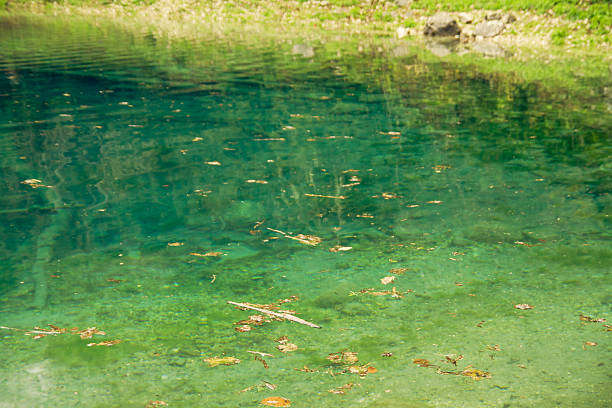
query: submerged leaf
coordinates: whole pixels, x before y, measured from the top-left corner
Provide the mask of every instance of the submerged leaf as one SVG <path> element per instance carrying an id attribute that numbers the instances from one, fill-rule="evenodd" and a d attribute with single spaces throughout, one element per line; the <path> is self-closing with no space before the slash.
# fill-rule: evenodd
<path id="1" fill-rule="evenodd" d="M 238 358 L 227 356 L 229 357 L 213 357 L 202 360 L 209 364 L 209 367 L 214 367 L 220 365 L 233 365 L 237 364 L 241 362 L 241 360 L 237 359 Z"/>
<path id="2" fill-rule="evenodd" d="M 491 377 L 491 373 L 480 370 L 471 368 L 468 367 L 460 373 L 461 375 L 470 377 L 474 379 L 475 380 L 480 380 L 484 378 L 490 379 Z"/>
<path id="3" fill-rule="evenodd" d="M 260 403 L 267 406 L 280 407 L 290 407 L 291 405 L 291 401 L 283 397 L 267 397 L 269 398 L 264 398 Z"/>

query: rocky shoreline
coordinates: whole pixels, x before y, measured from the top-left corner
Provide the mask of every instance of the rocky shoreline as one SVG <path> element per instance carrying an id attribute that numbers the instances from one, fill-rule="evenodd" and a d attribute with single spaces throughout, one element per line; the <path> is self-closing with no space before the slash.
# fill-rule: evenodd
<path id="1" fill-rule="evenodd" d="M 612 69 L 612 33 L 598 34 L 592 32 L 589 20 L 570 20 L 551 11 L 538 14 L 526 11 L 482 10 L 474 9 L 468 12 L 443 12 L 432 14 L 431 10 L 413 9 L 410 0 L 397 0 L 393 2 L 361 2 L 353 6 L 343 6 L 325 0 L 293 1 L 242 2 L 238 8 L 230 2 L 215 1 L 201 2 L 190 0 L 156 0 L 148 4 L 128 1 L 118 3 L 98 4 L 86 2 L 80 5 L 65 3 L 44 3 L 36 0 L 26 5 L 22 4 L 8 7 L 8 13 L 27 11 L 49 15 L 77 15 L 111 20 L 120 23 L 137 23 L 167 38 L 197 36 L 212 32 L 225 36 L 231 33 L 317 40 L 345 35 L 363 37 L 389 37 L 404 40 L 423 41 L 428 49 L 438 57 L 471 53 L 488 58 L 501 58 L 521 61 L 536 60 L 546 63 L 559 58 L 605 58 Z"/>

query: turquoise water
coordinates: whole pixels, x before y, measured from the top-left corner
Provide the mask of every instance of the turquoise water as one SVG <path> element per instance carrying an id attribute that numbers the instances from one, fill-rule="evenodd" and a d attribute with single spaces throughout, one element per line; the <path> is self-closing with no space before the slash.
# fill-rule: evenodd
<path id="1" fill-rule="evenodd" d="M 610 212 L 612 112 L 605 91 L 611 79 L 580 77 L 580 93 L 473 71 L 442 62 L 423 62 L 419 51 L 389 42 L 358 47 L 352 43 L 250 42 L 221 39 L 167 43 L 150 35 L 135 35 L 82 22 L 6 19 L 0 23 L 0 237 L 3 266 L 0 276 L 0 407 L 141 407 L 159 400 L 173 407 L 257 407 L 265 397 L 285 397 L 293 407 L 610 407 L 610 346 Z M 241 333 L 236 323 L 259 313 L 236 309 L 226 301 L 274 305 L 322 328 L 286 321 L 270 321 Z M 240 364 L 210 367 L 204 359 L 235 356 Z M 50 324 L 68 331 L 34 339 L 33 327 L 48 329 Z M 69 329 L 91 327 L 106 332 L 83 339 Z M 282 352 L 276 348 L 284 335 L 298 350 Z M 328 355 L 345 352 L 345 361 L 331 361 Z M 113 339 L 121 342 L 108 346 L 86 346 Z M 250 351 L 273 354 L 258 361 Z M 415 365 L 414 359 L 427 359 L 431 367 Z M 472 379 L 473 368 L 489 378 Z M 376 368 L 366 375 L 351 372 Z"/>

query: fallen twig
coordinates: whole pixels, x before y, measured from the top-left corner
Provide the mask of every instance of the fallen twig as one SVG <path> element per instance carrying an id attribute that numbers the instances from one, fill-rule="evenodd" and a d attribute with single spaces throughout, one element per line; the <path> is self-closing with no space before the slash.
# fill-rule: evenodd
<path id="1" fill-rule="evenodd" d="M 283 319 L 291 320 L 292 321 L 315 328 L 320 328 L 322 327 L 315 324 L 302 319 L 292 315 L 288 313 L 280 313 L 271 311 L 253 306 L 247 304 L 234 302 L 232 301 L 227 301 L 228 304 L 231 304 L 242 308 L 254 310 L 268 315 Z"/>

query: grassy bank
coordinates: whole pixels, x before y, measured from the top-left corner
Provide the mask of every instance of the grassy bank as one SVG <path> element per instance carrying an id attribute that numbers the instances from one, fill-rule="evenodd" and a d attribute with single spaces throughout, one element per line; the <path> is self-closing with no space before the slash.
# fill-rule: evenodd
<path id="1" fill-rule="evenodd" d="M 153 25 L 174 33 L 182 31 L 186 34 L 194 31 L 194 26 L 202 25 L 225 31 L 240 27 L 278 33 L 316 32 L 325 30 L 375 33 L 379 35 L 396 35 L 399 29 L 411 29 L 407 32 L 413 36 L 420 36 L 427 17 L 438 11 L 461 12 L 471 12 L 475 22 L 484 19 L 487 11 L 496 10 L 511 12 L 519 19 L 500 36 L 510 38 L 504 42 L 526 47 L 547 49 L 551 44 L 560 48 L 599 51 L 609 50 L 612 43 L 612 7 L 608 0 L 544 0 L 540 1 L 518 0 L 338 0 L 317 1 L 313 0 L 271 0 L 267 1 L 241 0 L 226 1 L 210 0 L 72 0 L 59 1 L 38 0 L 0 0 L 0 8 L 14 13 L 25 9 L 58 13 L 65 12 L 81 14 L 109 15 L 116 18 L 130 16 L 144 17 Z M 179 22 L 182 28 L 176 27 Z"/>
<path id="2" fill-rule="evenodd" d="M 317 51 L 330 55 L 337 51 L 332 44 L 350 42 L 366 48 L 380 47 L 392 54 L 397 47 L 412 47 L 409 54 L 418 54 L 420 60 L 429 62 L 440 60 L 453 63 L 460 69 L 496 75 L 501 74 L 515 82 L 538 82 L 547 87 L 563 87 L 577 94 L 582 93 L 585 80 L 599 79 L 602 84 L 609 83 L 612 70 L 612 35 L 609 30 L 612 20 L 612 9 L 607 0 L 544 0 L 539 2 L 523 0 L 456 0 L 405 0 L 387 1 L 383 0 L 271 1 L 237 0 L 229 1 L 207 0 L 93 0 L 43 1 L 0 0 L 6 14 L 33 13 L 58 16 L 83 16 L 89 21 L 114 24 L 130 31 L 143 32 L 171 41 L 176 45 L 186 39 L 211 38 L 236 39 L 242 42 L 269 40 L 288 43 L 300 41 L 312 44 L 328 44 Z M 436 56 L 422 33 L 427 18 L 439 10 L 450 11 L 454 13 L 469 12 L 474 24 L 485 19 L 492 9 L 514 14 L 518 21 L 508 25 L 502 34 L 489 40 L 506 50 L 506 58 L 486 58 L 470 49 L 470 43 L 461 45 L 455 52 L 444 56 Z"/>

